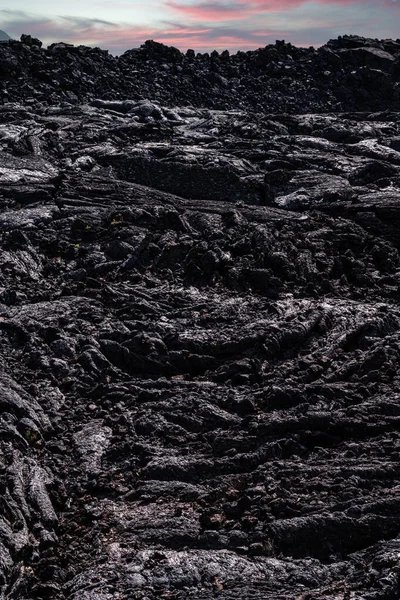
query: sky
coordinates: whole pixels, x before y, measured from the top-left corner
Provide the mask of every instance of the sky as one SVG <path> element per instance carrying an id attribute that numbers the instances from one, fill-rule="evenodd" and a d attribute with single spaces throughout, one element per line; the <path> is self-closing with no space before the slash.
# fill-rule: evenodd
<path id="1" fill-rule="evenodd" d="M 255 49 L 282 39 L 300 46 L 318 46 L 339 35 L 354 34 L 375 38 L 400 38 L 400 0 L 166 0 L 74 0 L 0 0 L 0 28 L 17 40 L 23 32 L 39 38 L 46 46 L 53 42 L 62 41 L 80 45 L 98 46 L 116 55 L 128 49 L 138 47 L 149 39 L 177 47 L 184 52 L 189 48 L 202 52 L 227 49 L 231 51 Z"/>

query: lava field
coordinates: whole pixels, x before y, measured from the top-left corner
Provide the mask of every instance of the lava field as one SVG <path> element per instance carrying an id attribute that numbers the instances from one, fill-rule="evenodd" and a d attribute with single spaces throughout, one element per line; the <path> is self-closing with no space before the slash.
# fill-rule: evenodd
<path id="1" fill-rule="evenodd" d="M 117 58 L 102 50 L 58 44 L 43 50 L 39 41 L 24 35 L 22 41 L 0 45 L 0 346 L 0 599 L 10 600 L 399 600 L 400 584 L 400 40 L 375 41 L 346 35 L 317 50 L 297 48 L 283 42 L 249 53 L 196 55 L 150 42 Z"/>

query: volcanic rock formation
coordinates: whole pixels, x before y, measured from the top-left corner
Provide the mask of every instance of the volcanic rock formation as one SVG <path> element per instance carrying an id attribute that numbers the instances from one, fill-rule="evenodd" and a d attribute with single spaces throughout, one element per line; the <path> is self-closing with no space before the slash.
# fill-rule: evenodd
<path id="1" fill-rule="evenodd" d="M 0 30 L 0 42 L 5 42 L 11 40 L 11 38 L 7 33 L 2 30 Z"/>
<path id="2" fill-rule="evenodd" d="M 343 37 L 316 51 L 281 44 L 251 53 L 193 56 L 151 42 L 116 59 L 101 50 L 56 45 L 45 51 L 32 39 L 0 46 L 5 102 L 0 108 L 0 591 L 0 598 L 76 600 L 146 599 L 397 600 L 399 596 L 400 307 L 400 179 L 399 42 Z"/>
<path id="3" fill-rule="evenodd" d="M 298 48 L 281 40 L 258 50 L 229 55 L 229 51 L 196 54 L 191 49 L 185 54 L 174 48 L 150 40 L 138 49 L 128 51 L 118 57 L 114 57 L 104 50 L 62 43 L 53 44 L 47 49 L 41 48 L 41 42 L 24 34 L 22 42 L 12 41 L 0 46 L 0 77 L 6 79 L 10 100 L 57 105 L 64 101 L 74 104 L 101 98 L 106 100 L 151 99 L 165 106 L 191 106 L 222 110 L 254 110 L 260 112 L 287 112 L 296 113 L 353 110 L 375 111 L 400 108 L 400 40 L 375 40 L 351 36 L 343 36 L 319 48 Z"/>

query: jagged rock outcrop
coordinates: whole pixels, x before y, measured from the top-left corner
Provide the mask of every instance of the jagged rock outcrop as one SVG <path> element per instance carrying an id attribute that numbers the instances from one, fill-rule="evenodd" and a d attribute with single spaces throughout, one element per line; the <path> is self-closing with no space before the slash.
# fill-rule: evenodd
<path id="1" fill-rule="evenodd" d="M 373 40 L 352 36 L 343 36 L 319 48 L 299 48 L 283 41 L 250 52 L 198 54 L 188 51 L 185 55 L 177 49 L 149 40 L 139 48 L 115 57 L 100 49 L 61 43 L 53 44 L 47 49 L 42 49 L 40 41 L 25 34 L 20 41 L 12 41 L 0 47 L 0 75 L 6 83 L 7 92 L 11 100 L 24 100 L 33 105 L 37 102 L 56 105 L 63 101 L 74 104 L 99 98 L 110 100 L 131 98 L 137 100 L 149 98 L 167 106 L 204 106 L 221 110 L 237 109 L 276 112 L 302 113 L 338 110 L 375 110 L 400 109 L 400 40 Z"/>

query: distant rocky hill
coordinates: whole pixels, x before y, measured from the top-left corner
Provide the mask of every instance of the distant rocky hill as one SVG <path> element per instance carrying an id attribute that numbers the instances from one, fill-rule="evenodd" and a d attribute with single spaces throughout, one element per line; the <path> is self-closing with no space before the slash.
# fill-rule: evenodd
<path id="1" fill-rule="evenodd" d="M 103 49 L 59 43 L 43 49 L 39 40 L 23 35 L 20 41 L 12 41 L 0 48 L 0 77 L 10 100 L 27 100 L 34 103 L 58 104 L 61 100 L 74 104 L 99 98 L 110 100 L 125 98 L 137 100 L 149 98 L 164 105 L 189 105 L 219 109 L 238 109 L 274 112 L 304 113 L 316 111 L 375 110 L 400 109 L 400 40 L 376 40 L 353 36 L 341 36 L 319 48 L 299 48 L 283 41 L 256 50 L 230 55 L 228 51 L 197 54 L 192 50 L 182 53 L 177 49 L 149 40 L 138 49 L 130 50 L 115 58 Z"/>
<path id="2" fill-rule="evenodd" d="M 11 40 L 11 38 L 7 33 L 2 30 L 0 30 L 0 42 L 3 41 Z"/>

